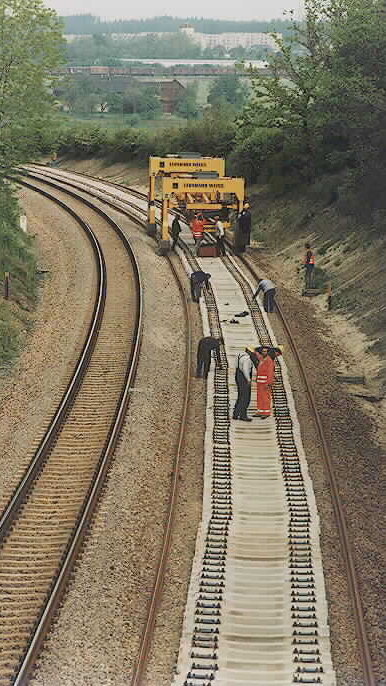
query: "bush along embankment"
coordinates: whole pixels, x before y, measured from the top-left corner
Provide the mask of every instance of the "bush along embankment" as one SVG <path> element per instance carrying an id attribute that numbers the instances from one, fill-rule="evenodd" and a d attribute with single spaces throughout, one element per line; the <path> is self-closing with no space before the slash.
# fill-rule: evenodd
<path id="1" fill-rule="evenodd" d="M 227 116 L 227 111 L 215 107 L 200 120 L 190 122 L 185 126 L 153 131 L 130 127 L 113 130 L 94 124 L 61 122 L 60 118 L 44 131 L 39 142 L 40 153 L 47 155 L 55 151 L 60 156 L 75 159 L 102 158 L 112 162 L 135 162 L 147 164 L 149 155 L 164 155 L 183 150 L 198 151 L 205 155 L 214 156 L 227 156 L 235 145 L 236 126 L 232 119 Z"/>
<path id="2" fill-rule="evenodd" d="M 37 279 L 36 262 L 34 252 L 33 238 L 24 233 L 20 227 L 20 212 L 15 192 L 11 184 L 3 181 L 0 185 L 0 301 L 0 371 L 3 372 L 8 369 L 18 353 L 22 339 L 31 322 L 31 311 L 35 308 L 37 292 Z M 9 296 L 6 300 L 6 275 L 9 274 Z"/>

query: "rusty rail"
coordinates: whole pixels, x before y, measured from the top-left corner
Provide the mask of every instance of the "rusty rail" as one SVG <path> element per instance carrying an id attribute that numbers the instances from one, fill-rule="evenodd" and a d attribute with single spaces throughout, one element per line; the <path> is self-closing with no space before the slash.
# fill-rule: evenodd
<path id="1" fill-rule="evenodd" d="M 109 434 L 82 510 L 63 559 L 61 567 L 53 582 L 50 594 L 40 616 L 37 620 L 31 640 L 19 666 L 14 682 L 14 686 L 23 686 L 27 684 L 38 655 L 49 631 L 54 616 L 60 606 L 69 579 L 73 571 L 101 493 L 110 462 L 118 440 L 128 406 L 130 395 L 129 391 L 135 379 L 141 342 L 143 314 L 142 309 L 142 284 L 137 261 L 127 238 L 113 220 L 101 210 L 89 203 L 114 229 L 119 235 L 129 255 L 136 281 L 136 308 L 135 331 L 123 387 Z M 94 236 L 93 247 L 100 262 L 100 276 L 98 282 L 98 294 L 85 345 L 80 355 L 74 375 L 53 418 L 51 425 L 38 450 L 38 459 L 34 459 L 25 476 L 19 485 L 1 520 L 0 539 L 6 536 L 22 504 L 28 496 L 29 491 L 43 466 L 51 447 L 66 420 L 66 416 L 76 397 L 77 391 L 82 382 L 97 339 L 101 320 L 103 315 L 106 286 L 106 267 L 97 241 Z M 74 217 L 86 231 L 91 240 L 92 232 L 90 228 L 74 211 L 61 201 L 42 189 L 19 179 L 18 183 L 29 187 L 56 202 Z"/>

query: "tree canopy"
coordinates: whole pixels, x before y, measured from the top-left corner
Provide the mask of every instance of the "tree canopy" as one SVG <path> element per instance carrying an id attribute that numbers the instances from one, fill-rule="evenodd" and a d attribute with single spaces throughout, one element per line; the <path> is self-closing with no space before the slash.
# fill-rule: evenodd
<path id="1" fill-rule="evenodd" d="M 278 180 L 283 188 L 294 184 L 313 181 L 320 174 L 350 168 L 360 174 L 367 173 L 377 156 L 379 168 L 382 164 L 379 146 L 384 147 L 386 140 L 386 19 L 383 3 L 378 0 L 368 0 L 367 4 L 359 0 L 306 0 L 305 21 L 301 24 L 293 20 L 290 40 L 279 41 L 281 52 L 269 58 L 269 75 L 265 76 L 251 70 L 253 97 L 246 106 L 240 121 L 238 137 L 245 154 L 248 139 L 254 152 L 255 165 L 253 174 L 256 178 L 261 174 Z"/>
<path id="2" fill-rule="evenodd" d="M 244 103 L 246 99 L 246 88 L 242 83 L 240 77 L 236 74 L 226 74 L 215 78 L 209 90 L 208 101 L 211 104 L 223 104 L 227 103 L 236 106 L 240 108 Z"/>
<path id="3" fill-rule="evenodd" d="M 37 142 L 52 101 L 49 89 L 51 70 L 60 63 L 62 43 L 61 25 L 54 11 L 46 8 L 41 0 L 2 0 L 0 9 L 0 178 L 14 166 L 29 159 L 36 150 Z"/>

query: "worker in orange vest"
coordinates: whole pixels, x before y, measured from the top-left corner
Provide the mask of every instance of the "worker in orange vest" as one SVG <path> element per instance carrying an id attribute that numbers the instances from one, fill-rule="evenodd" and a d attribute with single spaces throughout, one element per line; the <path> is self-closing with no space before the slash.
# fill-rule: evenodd
<path id="1" fill-rule="evenodd" d="M 196 254 L 198 256 L 201 243 L 204 237 L 204 223 L 205 225 L 204 219 L 202 215 L 195 215 L 191 223 L 191 228 L 193 236 L 195 242 Z"/>
<path id="2" fill-rule="evenodd" d="M 270 349 L 268 346 L 255 348 L 255 353 L 258 360 L 256 381 L 257 385 L 257 413 L 253 416 L 265 419 L 271 415 L 272 395 L 272 387 L 275 380 L 275 363 L 270 354 Z"/>
<path id="3" fill-rule="evenodd" d="M 313 252 L 309 243 L 305 243 L 305 250 L 306 250 L 304 258 L 304 263 L 303 263 L 305 270 L 305 285 L 306 289 L 314 287 L 314 278 L 315 260 L 315 256 Z"/>

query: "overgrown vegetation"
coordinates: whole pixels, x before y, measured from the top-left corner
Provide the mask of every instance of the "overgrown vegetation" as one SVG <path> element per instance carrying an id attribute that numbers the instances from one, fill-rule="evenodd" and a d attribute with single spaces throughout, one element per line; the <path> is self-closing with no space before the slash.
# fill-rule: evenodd
<path id="1" fill-rule="evenodd" d="M 275 192 L 283 192 L 291 188 L 314 183 L 316 179 L 326 174 L 345 172 L 342 188 L 337 190 L 335 200 L 341 195 L 342 207 L 344 197 L 347 211 L 382 211 L 386 210 L 384 188 L 386 177 L 386 162 L 383 152 L 386 141 L 386 16 L 383 2 L 372 0 L 364 4 L 361 0 L 307 0 L 305 21 L 302 25 L 294 21 L 289 41 L 280 43 L 281 53 L 270 58 L 270 76 L 263 76 L 252 71 L 251 76 L 254 96 L 247 105 L 239 122 L 234 160 L 235 164 L 252 181 L 268 181 Z M 303 50 L 299 55 L 299 44 Z"/>
<path id="2" fill-rule="evenodd" d="M 11 273 L 12 301 L 0 305 L 0 364 L 10 359 L 16 350 L 20 330 L 25 327 L 24 316 L 20 313 L 29 308 L 35 296 L 36 282 L 36 269 L 31 240 L 19 228 L 19 210 L 14 190 L 5 177 L 13 172 L 16 166 L 34 157 L 41 146 L 42 136 L 48 125 L 52 101 L 48 90 L 50 70 L 60 63 L 62 41 L 60 25 L 54 12 L 45 8 L 41 0 L 2 0 L 0 7 L 0 216 L 0 282 L 2 283 L 5 270 Z"/>
<path id="3" fill-rule="evenodd" d="M 201 119 L 189 121 L 186 125 L 153 131 L 129 127 L 116 129 L 111 129 L 104 126 L 67 122 L 61 126 L 56 120 L 46 130 L 41 139 L 41 153 L 48 154 L 55 152 L 73 158 L 104 157 L 112 161 L 124 161 L 135 160 L 139 162 L 147 163 L 149 155 L 166 155 L 172 150 L 191 149 L 205 151 L 205 155 L 229 155 L 235 144 L 236 128 L 227 108 L 213 106 L 210 110 L 206 111 Z"/>

